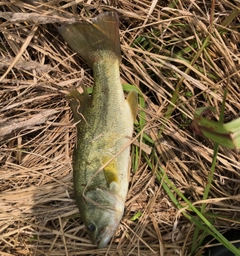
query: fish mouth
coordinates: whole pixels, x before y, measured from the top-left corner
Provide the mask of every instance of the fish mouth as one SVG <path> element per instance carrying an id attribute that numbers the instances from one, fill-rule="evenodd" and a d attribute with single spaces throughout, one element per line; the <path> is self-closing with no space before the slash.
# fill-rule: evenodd
<path id="1" fill-rule="evenodd" d="M 102 239 L 97 243 L 97 247 L 99 248 L 103 248 L 107 246 L 109 241 L 110 241 L 110 240 L 112 236 L 108 236 L 110 237 L 106 237 Z"/>
<path id="2" fill-rule="evenodd" d="M 109 241 L 110 241 L 114 234 L 115 230 L 113 230 L 108 227 L 106 227 L 103 232 L 98 239 L 96 245 L 97 243 L 97 247 L 100 248 L 106 247 Z"/>
<path id="3" fill-rule="evenodd" d="M 101 233 L 99 238 L 97 239 L 96 244 L 98 248 L 102 248 L 106 247 L 108 243 L 111 239 L 115 233 L 116 230 L 114 228 L 110 228 L 108 225 L 107 227 L 105 227 L 103 231 Z"/>

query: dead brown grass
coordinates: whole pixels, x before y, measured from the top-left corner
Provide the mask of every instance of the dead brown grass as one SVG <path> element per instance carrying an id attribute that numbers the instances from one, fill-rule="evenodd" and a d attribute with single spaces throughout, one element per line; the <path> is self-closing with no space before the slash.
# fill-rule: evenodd
<path id="1" fill-rule="evenodd" d="M 188 255 L 195 226 L 182 217 L 163 189 L 161 182 L 157 182 L 155 172 L 161 167 L 179 190 L 193 203 L 200 204 L 210 167 L 213 153 L 213 144 L 209 141 L 194 135 L 188 125 L 196 108 L 209 105 L 216 107 L 219 113 L 222 101 L 224 86 L 229 89 L 225 113 L 225 121 L 229 121 L 239 116 L 240 102 L 240 83 L 239 24 L 239 17 L 231 20 L 224 33 L 220 32 L 224 27 L 222 23 L 234 10 L 240 10 L 229 1 L 221 0 L 216 3 L 213 20 L 210 15 L 211 1 L 179 1 L 175 4 L 164 1 L 135 0 L 131 1 L 98 1 L 78 1 L 78 7 L 75 1 L 37 1 L 2 1 L 0 5 L 1 12 L 0 37 L 0 165 L 0 255 L 177 255 Z M 75 131 L 70 110 L 65 97 L 65 91 L 83 81 L 89 85 L 94 84 L 88 67 L 63 41 L 56 28 L 61 23 L 83 19 L 109 9 L 115 9 L 120 14 L 120 28 L 123 57 L 121 72 L 123 82 L 134 84 L 143 92 L 146 104 L 146 127 L 141 127 L 155 144 L 147 143 L 159 160 L 153 160 L 152 154 L 141 153 L 142 157 L 138 162 L 138 171 L 132 174 L 124 218 L 109 248 L 97 250 L 88 240 L 73 198 L 71 159 L 75 136 Z M 239 229 L 240 203 L 240 195 L 239 152 L 221 148 L 218 155 L 218 161 L 211 192 L 212 201 L 208 201 L 208 210 L 220 216 L 214 223 L 217 228 L 228 229 L 232 227 Z M 174 112 L 166 124 L 166 110 L 177 84 L 181 84 Z M 129 219 L 137 212 L 143 213 L 136 222 Z M 203 46 L 203 37 L 209 39 L 208 46 Z M 165 126 L 161 138 L 158 136 L 161 126 Z M 137 44 L 140 39 L 145 42 Z"/>

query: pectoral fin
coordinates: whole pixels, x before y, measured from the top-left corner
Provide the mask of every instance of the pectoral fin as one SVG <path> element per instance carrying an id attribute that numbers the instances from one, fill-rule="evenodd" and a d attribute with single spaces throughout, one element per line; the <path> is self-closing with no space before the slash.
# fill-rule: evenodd
<path id="1" fill-rule="evenodd" d="M 119 186 L 119 182 L 117 172 L 117 164 L 115 159 L 113 159 L 109 164 L 105 166 L 103 170 L 104 172 L 105 177 L 107 184 L 107 185 L 110 189 L 111 190 L 117 190 L 118 186 Z M 107 163 L 110 159 L 110 157 L 104 157 L 103 160 L 103 164 Z"/>
<path id="2" fill-rule="evenodd" d="M 133 120 L 134 122 L 136 119 L 136 118 L 138 111 L 138 95 L 136 91 L 132 90 L 133 91 L 130 91 L 129 95 L 128 93 L 127 99 L 126 99 L 130 107 Z"/>

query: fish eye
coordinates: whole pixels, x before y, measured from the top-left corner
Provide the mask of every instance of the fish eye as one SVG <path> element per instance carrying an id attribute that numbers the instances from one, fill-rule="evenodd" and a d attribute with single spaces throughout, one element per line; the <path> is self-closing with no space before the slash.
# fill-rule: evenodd
<path id="1" fill-rule="evenodd" d="M 87 227 L 88 231 L 90 232 L 94 232 L 96 230 L 96 226 L 92 223 L 90 223 Z"/>

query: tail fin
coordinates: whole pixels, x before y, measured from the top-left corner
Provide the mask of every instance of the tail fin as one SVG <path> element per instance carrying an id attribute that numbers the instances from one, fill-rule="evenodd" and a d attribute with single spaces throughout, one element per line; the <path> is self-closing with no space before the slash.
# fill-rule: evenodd
<path id="1" fill-rule="evenodd" d="M 120 58 L 121 53 L 120 50 L 119 33 L 118 26 L 119 22 L 117 13 L 109 11 L 101 14 L 92 20 L 92 23 L 82 21 L 80 22 L 68 25 L 64 25 L 59 28 L 59 31 L 65 40 L 71 47 L 74 50 L 85 60 L 87 61 L 90 66 L 92 66 L 95 59 L 94 53 L 96 53 L 99 51 L 109 51 L 115 54 L 117 58 Z"/>

